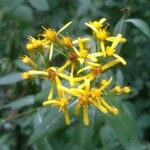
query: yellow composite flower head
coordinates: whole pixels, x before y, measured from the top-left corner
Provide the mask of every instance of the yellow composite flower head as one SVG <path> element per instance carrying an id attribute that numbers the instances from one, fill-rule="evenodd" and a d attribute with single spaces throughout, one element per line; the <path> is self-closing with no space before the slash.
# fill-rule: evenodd
<path id="1" fill-rule="evenodd" d="M 89 125 L 90 120 L 89 117 L 89 110 L 95 107 L 103 113 L 107 114 L 111 113 L 115 115 L 119 114 L 119 109 L 111 104 L 111 102 L 106 99 L 106 94 L 109 99 L 109 96 L 120 96 L 131 92 L 130 86 L 125 86 L 123 87 L 119 85 L 112 86 L 113 77 L 107 78 L 103 78 L 105 77 L 104 73 L 108 73 L 109 70 L 119 64 L 126 65 L 126 61 L 118 54 L 117 50 L 117 46 L 121 43 L 127 42 L 120 32 L 116 36 L 112 36 L 107 27 L 107 21 L 106 17 L 101 19 L 93 21 L 84 24 L 92 30 L 92 34 L 91 38 L 85 37 L 78 37 L 75 39 L 71 39 L 75 36 L 68 36 L 68 32 L 62 35 L 60 34 L 69 26 L 70 26 L 72 22 L 66 24 L 58 31 L 52 28 L 47 28 L 43 27 L 44 31 L 37 36 L 38 38 L 36 39 L 31 36 L 29 36 L 26 46 L 28 54 L 27 54 L 21 58 L 22 62 L 29 66 L 29 70 L 21 74 L 21 77 L 26 80 L 31 79 L 50 80 L 50 87 L 49 92 L 46 99 L 43 103 L 43 107 L 50 106 L 57 107 L 59 111 L 64 113 L 64 117 L 66 125 L 70 125 L 71 121 L 69 115 L 68 108 L 71 104 L 75 104 L 74 111 L 75 115 L 79 114 L 79 113 L 82 108 L 83 119 L 84 125 Z M 60 55 L 61 55 L 66 59 L 62 63 L 62 59 Z M 56 62 L 56 58 L 59 59 L 59 66 Z M 93 46 L 93 40 L 95 49 Z M 56 63 L 56 66 L 52 65 Z"/>

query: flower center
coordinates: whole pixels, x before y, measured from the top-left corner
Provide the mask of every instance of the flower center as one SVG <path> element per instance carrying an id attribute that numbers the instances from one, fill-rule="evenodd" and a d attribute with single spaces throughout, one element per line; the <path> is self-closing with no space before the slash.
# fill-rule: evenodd
<path id="1" fill-rule="evenodd" d="M 69 53 L 69 60 L 74 63 L 75 62 L 77 61 L 78 57 L 79 56 L 75 53 Z"/>
<path id="2" fill-rule="evenodd" d="M 96 66 L 92 67 L 92 72 L 95 74 L 93 75 L 98 75 L 102 73 L 103 69 L 102 71 L 102 66 L 100 65 L 98 66 Z"/>
<path id="3" fill-rule="evenodd" d="M 80 51 L 80 57 L 82 58 L 86 58 L 88 54 L 88 51 L 83 49 L 83 50 Z"/>
<path id="4" fill-rule="evenodd" d="M 51 80 L 54 80 L 57 75 L 57 69 L 52 67 L 47 70 L 48 74 L 48 77 L 47 78 Z"/>
<path id="5" fill-rule="evenodd" d="M 108 46 L 106 49 L 106 55 L 108 56 L 112 56 L 114 54 L 115 50 Z"/>
<path id="6" fill-rule="evenodd" d="M 88 104 L 90 101 L 89 102 L 90 95 L 89 94 L 85 94 L 81 96 L 80 101 L 82 105 Z"/>
<path id="7" fill-rule="evenodd" d="M 45 39 L 52 41 L 50 42 L 54 42 L 56 40 L 57 36 L 57 35 L 56 31 L 53 30 L 49 28 L 50 29 L 45 29 L 44 34 L 43 32 L 43 37 L 44 35 Z"/>
<path id="8" fill-rule="evenodd" d="M 60 98 L 62 99 L 58 100 L 58 106 L 62 108 L 66 107 L 68 105 L 68 101 L 66 99 Z"/>
<path id="9" fill-rule="evenodd" d="M 96 33 L 96 37 L 100 40 L 102 41 L 106 39 L 107 38 L 109 34 L 105 29 L 100 29 L 102 30 L 98 30 L 100 31 Z"/>

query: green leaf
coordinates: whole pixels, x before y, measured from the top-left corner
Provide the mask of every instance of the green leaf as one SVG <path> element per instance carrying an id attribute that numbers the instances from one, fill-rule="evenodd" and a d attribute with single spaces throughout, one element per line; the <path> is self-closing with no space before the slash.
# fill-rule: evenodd
<path id="1" fill-rule="evenodd" d="M 115 36 L 120 33 L 124 35 L 126 28 L 125 20 L 125 16 L 122 16 L 122 17 L 117 23 L 114 29 L 114 36 Z"/>
<path id="2" fill-rule="evenodd" d="M 30 4 L 36 9 L 40 11 L 45 11 L 49 10 L 49 6 L 47 2 L 47 0 L 29 0 Z"/>
<path id="3" fill-rule="evenodd" d="M 52 150 L 53 149 L 48 141 L 48 140 L 45 136 L 45 138 L 38 140 L 35 144 L 35 149 L 39 150 L 43 149 L 41 150 Z M 35 117 L 34 120 L 34 128 L 35 130 L 38 125 L 43 123 L 43 116 L 41 112 L 40 111 L 39 109 L 38 112 L 37 112 Z"/>
<path id="4" fill-rule="evenodd" d="M 25 5 L 20 5 L 20 6 L 16 8 L 12 14 L 15 18 L 19 19 L 19 20 L 24 22 L 25 21 L 32 21 L 33 17 L 32 10 L 31 8 Z"/>
<path id="5" fill-rule="evenodd" d="M 8 75 L 6 75 L 0 78 L 0 85 L 6 85 L 13 84 L 22 80 L 23 80 L 21 76 L 21 73 L 12 73 Z"/>
<path id="6" fill-rule="evenodd" d="M 34 96 L 33 95 L 29 95 L 29 96 L 24 97 L 9 103 L 9 104 L 6 105 L 1 108 L 9 108 L 9 107 L 13 109 L 19 109 L 26 106 L 33 105 L 35 101 L 34 100 Z"/>
<path id="7" fill-rule="evenodd" d="M 45 116 L 43 121 L 42 124 L 39 125 L 34 132 L 30 137 L 28 143 L 31 144 L 37 141 L 38 140 L 43 138 L 51 134 L 61 127 L 66 126 L 64 122 L 64 120 L 63 113 L 59 113 L 58 115 L 57 111 L 54 111 L 54 109 L 50 109 L 50 111 Z M 72 107 L 73 107 L 76 102 L 75 100 L 68 108 L 69 111 Z"/>
<path id="8" fill-rule="evenodd" d="M 133 19 L 128 19 L 125 21 L 131 23 L 142 31 L 146 36 L 150 38 L 150 29 L 147 23 L 140 19 L 136 18 L 131 18 Z"/>

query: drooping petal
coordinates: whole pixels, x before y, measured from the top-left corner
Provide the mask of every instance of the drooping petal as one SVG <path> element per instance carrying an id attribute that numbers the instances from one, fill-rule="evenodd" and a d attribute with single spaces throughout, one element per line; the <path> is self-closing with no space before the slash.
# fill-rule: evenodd
<path id="1" fill-rule="evenodd" d="M 68 27 L 72 22 L 69 22 L 63 26 L 57 33 L 57 35 Z"/>
<path id="2" fill-rule="evenodd" d="M 70 120 L 68 111 L 65 107 L 64 109 L 63 113 L 64 111 L 64 116 L 66 125 L 70 125 Z"/>
<path id="3" fill-rule="evenodd" d="M 113 54 L 113 56 L 119 60 L 123 65 L 126 65 L 126 62 L 123 58 L 116 54 Z"/>
<path id="4" fill-rule="evenodd" d="M 93 99 L 92 103 L 95 107 L 99 109 L 101 112 L 106 113 L 108 112 L 106 108 L 105 110 L 105 107 L 104 107 L 99 103 L 94 100 Z"/>
<path id="5" fill-rule="evenodd" d="M 75 116 L 76 115 L 78 114 L 80 110 L 81 104 L 82 103 L 78 102 L 75 107 L 74 112 Z"/>
<path id="6" fill-rule="evenodd" d="M 59 88 L 60 85 L 61 87 L 61 82 L 59 78 L 57 76 L 56 78 L 56 82 L 57 92 L 60 98 L 61 97 L 65 97 L 64 91 Z"/>
<path id="7" fill-rule="evenodd" d="M 111 107 L 104 99 L 100 98 L 100 101 L 103 106 L 110 112 L 114 113 L 114 107 Z M 115 109 L 115 111 L 116 111 L 116 110 Z"/>
<path id="8" fill-rule="evenodd" d="M 88 125 L 89 123 L 88 109 L 88 105 L 86 104 L 87 105 L 83 106 L 83 120 L 85 125 Z"/>

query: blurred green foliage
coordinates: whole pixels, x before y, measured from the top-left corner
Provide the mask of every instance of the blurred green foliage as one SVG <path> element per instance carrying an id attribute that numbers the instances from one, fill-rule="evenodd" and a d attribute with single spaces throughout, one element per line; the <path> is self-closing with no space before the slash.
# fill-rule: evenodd
<path id="1" fill-rule="evenodd" d="M 8 149 L 21 150 L 31 149 L 40 150 L 65 150 L 69 149 L 74 150 L 96 150 L 100 149 L 109 150 L 141 150 L 150 150 L 150 65 L 149 61 L 150 57 L 150 5 L 149 0 L 98 0 L 11 0 L 0 0 L 0 87 L 0 150 L 10 150 Z M 91 119 L 90 125 L 86 127 L 75 117 L 71 120 L 72 124 L 68 127 L 64 124 L 63 118 L 61 113 L 58 114 L 56 110 L 52 110 L 49 108 L 42 108 L 42 102 L 47 96 L 49 88 L 49 83 L 37 80 L 33 81 L 21 81 L 20 73 L 29 68 L 20 62 L 20 57 L 26 53 L 25 48 L 28 35 L 34 35 L 40 32 L 42 26 L 58 28 L 68 21 L 72 20 L 73 24 L 69 32 L 74 36 L 88 35 L 88 30 L 84 27 L 84 22 L 100 18 L 105 16 L 111 25 L 112 33 L 116 34 L 120 32 L 124 34 L 127 39 L 127 43 L 123 47 L 119 47 L 118 50 L 128 63 L 126 67 L 120 67 L 112 72 L 117 84 L 129 85 L 133 88 L 133 92 L 129 96 L 119 100 L 112 98 L 112 102 L 118 106 L 121 112 L 117 118 L 110 115 L 104 115 L 93 109 L 90 113 Z M 63 59 L 60 55 L 53 61 L 54 65 L 57 60 Z"/>

